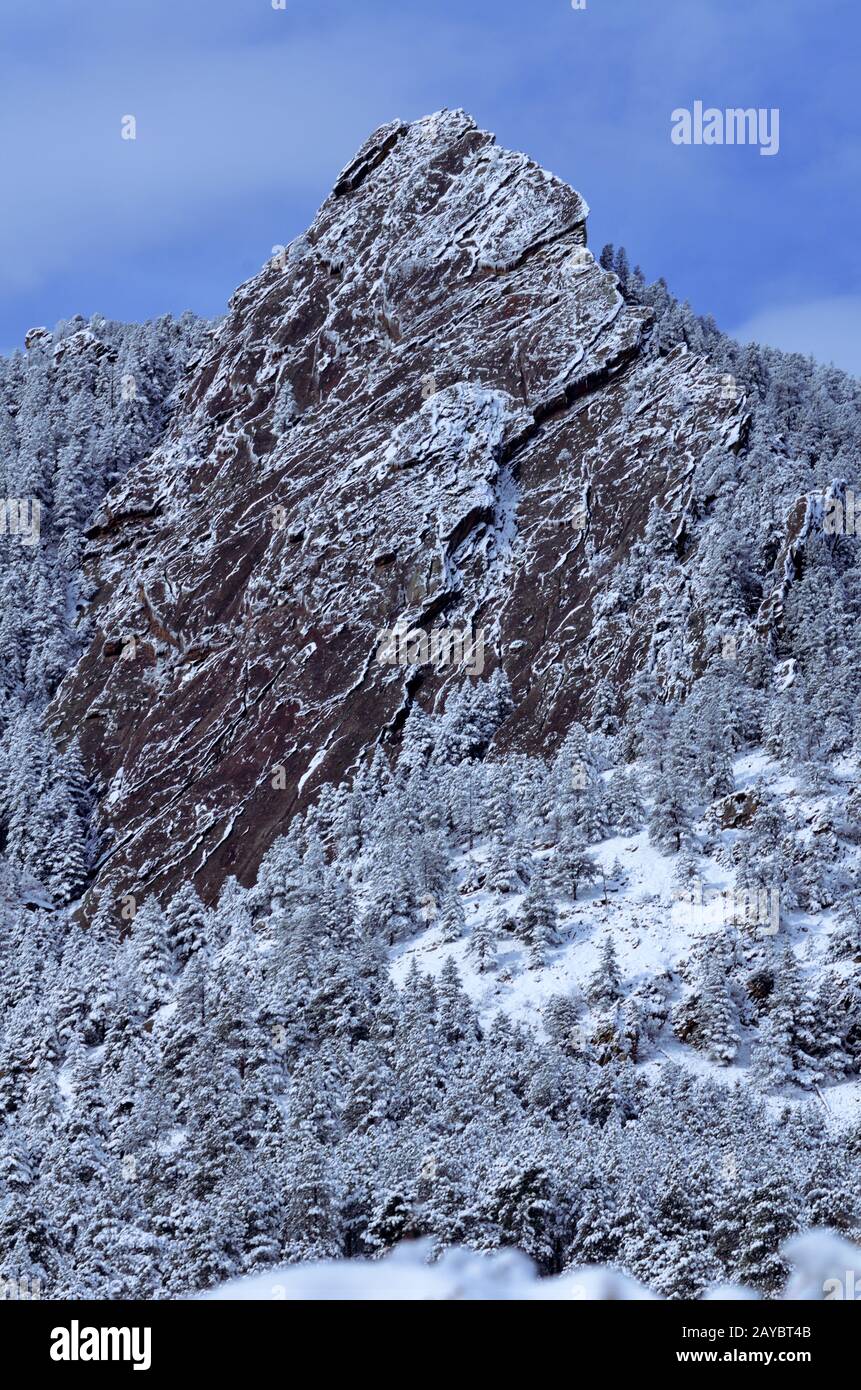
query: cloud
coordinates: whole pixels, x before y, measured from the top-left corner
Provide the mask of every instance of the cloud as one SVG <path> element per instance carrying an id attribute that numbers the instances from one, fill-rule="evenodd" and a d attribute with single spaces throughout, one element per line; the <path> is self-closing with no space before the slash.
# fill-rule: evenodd
<path id="1" fill-rule="evenodd" d="M 761 310 L 729 333 L 743 343 L 753 341 L 787 351 L 809 355 L 822 362 L 831 363 L 856 376 L 861 376 L 861 295 L 848 295 L 822 298 L 791 305 L 776 306 Z"/>

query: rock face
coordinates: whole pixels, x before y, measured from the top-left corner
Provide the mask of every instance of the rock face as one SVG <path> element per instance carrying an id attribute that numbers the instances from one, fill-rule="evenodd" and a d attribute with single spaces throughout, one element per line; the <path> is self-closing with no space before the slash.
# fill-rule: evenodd
<path id="1" fill-rule="evenodd" d="M 373 134 L 342 174 L 310 229 L 237 291 L 205 354 L 192 367 L 177 411 L 158 450 L 114 491 L 91 527 L 87 562 L 96 585 L 92 643 L 59 691 L 50 718 L 61 741 L 76 735 L 102 793 L 101 814 L 109 845 L 91 895 L 168 894 L 188 878 L 211 900 L 228 873 L 249 883 L 266 848 L 323 782 L 339 780 L 376 742 L 395 736 L 412 700 L 432 703 L 463 673 L 423 666 L 406 670 L 377 660 L 381 629 L 457 627 L 485 633 L 484 679 L 501 663 L 511 682 L 516 709 L 498 735 L 501 746 L 549 750 L 588 703 L 597 680 L 629 675 L 651 640 L 654 611 L 645 595 L 633 612 L 613 590 L 613 571 L 643 530 L 654 498 L 675 517 L 681 547 L 689 475 L 708 448 L 737 434 L 739 410 L 706 362 L 680 350 L 660 359 L 643 352 L 649 311 L 629 306 L 585 247 L 587 208 L 580 195 L 521 155 L 504 151 L 463 112 L 444 112 L 411 125 L 392 123 Z"/>

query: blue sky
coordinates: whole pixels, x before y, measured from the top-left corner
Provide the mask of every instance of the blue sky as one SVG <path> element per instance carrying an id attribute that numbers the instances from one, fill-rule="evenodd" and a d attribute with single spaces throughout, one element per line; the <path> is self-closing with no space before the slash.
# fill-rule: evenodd
<path id="1" fill-rule="evenodd" d="M 623 243 L 650 279 L 663 274 L 673 290 L 727 329 L 823 357 L 861 374 L 861 289 L 857 243 L 861 197 L 861 129 L 857 53 L 861 47 L 861 11 L 856 0 L 590 0 L 582 11 L 561 0 L 292 0 L 281 11 L 268 0 L 0 0 L 0 98 L 4 194 L 0 225 L 0 349 L 21 344 L 26 328 L 81 312 L 134 320 L 186 308 L 208 315 L 222 312 L 232 289 L 307 225 L 344 163 L 374 127 L 396 116 L 411 120 L 443 106 L 466 108 L 504 144 L 524 151 L 578 188 L 592 207 L 590 244 Z M 779 107 L 780 151 L 769 159 L 752 147 L 673 145 L 670 112 L 698 101 L 717 107 Z M 121 140 L 121 118 L 136 117 L 137 140 Z"/>

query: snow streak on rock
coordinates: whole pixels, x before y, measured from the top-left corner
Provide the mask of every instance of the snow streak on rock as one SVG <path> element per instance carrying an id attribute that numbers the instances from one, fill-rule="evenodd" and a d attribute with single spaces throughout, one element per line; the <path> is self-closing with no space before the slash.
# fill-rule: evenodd
<path id="1" fill-rule="evenodd" d="M 587 206 L 577 193 L 521 155 L 502 150 L 462 112 L 443 112 L 409 126 L 394 123 L 375 133 L 340 177 L 309 230 L 242 287 L 191 374 L 168 434 L 148 462 L 112 493 L 90 530 L 87 563 L 97 586 L 92 644 L 59 692 L 50 718 L 61 739 L 79 735 L 87 768 L 99 777 L 108 847 L 93 892 L 166 894 L 190 877 L 210 900 L 229 872 L 249 884 L 267 846 L 324 783 L 340 779 L 376 742 L 396 735 L 412 700 L 434 703 L 453 671 L 386 667 L 375 660 L 379 632 L 395 626 L 483 628 L 488 644 L 485 677 L 502 664 L 514 689 L 515 713 L 498 735 L 499 745 L 533 751 L 554 746 L 600 678 L 627 675 L 650 642 L 653 611 L 648 595 L 634 614 L 613 600 L 613 571 L 644 529 L 652 499 L 667 507 L 683 534 L 686 478 L 711 445 L 738 438 L 741 406 L 723 399 L 718 374 L 683 347 L 658 360 L 641 352 L 650 309 L 625 304 L 615 280 L 585 250 Z M 120 659 L 129 638 L 135 637 L 134 659 Z"/>

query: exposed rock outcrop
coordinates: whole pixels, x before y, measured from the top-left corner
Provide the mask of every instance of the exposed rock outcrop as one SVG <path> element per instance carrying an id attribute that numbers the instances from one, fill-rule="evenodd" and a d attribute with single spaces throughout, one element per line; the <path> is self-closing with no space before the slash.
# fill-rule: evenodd
<path id="1" fill-rule="evenodd" d="M 660 358 L 642 351 L 650 311 L 628 304 L 585 246 L 587 208 L 580 195 L 522 155 L 503 150 L 463 112 L 444 112 L 410 125 L 394 123 L 373 134 L 340 177 L 309 230 L 237 291 L 204 356 L 194 365 L 168 432 L 154 455 L 110 495 L 90 530 L 89 568 L 98 589 L 92 608 L 95 636 L 79 664 L 61 687 L 50 716 L 61 739 L 79 734 L 85 759 L 102 780 L 102 819 L 110 842 L 92 892 L 165 894 L 190 877 L 210 899 L 230 872 L 249 883 L 267 846 L 322 783 L 343 777 L 377 741 L 393 736 L 411 699 L 436 700 L 454 672 L 384 666 L 376 658 L 381 629 L 449 624 L 486 632 L 486 678 L 501 662 L 512 684 L 516 711 L 499 733 L 499 745 L 548 750 L 585 705 L 598 678 L 628 675 L 650 643 L 656 610 L 647 592 L 632 606 L 614 587 L 614 570 L 643 531 L 654 499 L 683 527 L 691 472 L 710 446 L 737 438 L 741 403 L 726 400 L 718 373 L 682 348 Z"/>

